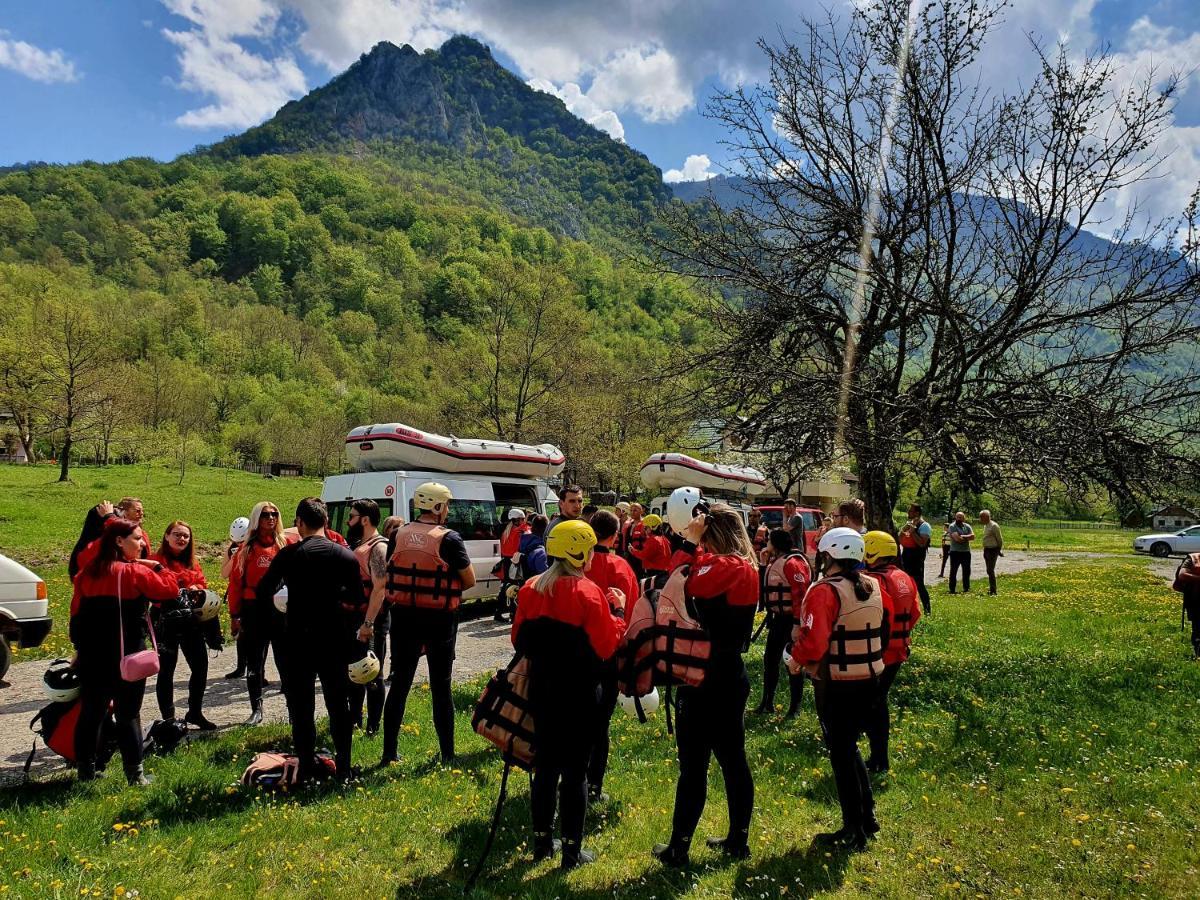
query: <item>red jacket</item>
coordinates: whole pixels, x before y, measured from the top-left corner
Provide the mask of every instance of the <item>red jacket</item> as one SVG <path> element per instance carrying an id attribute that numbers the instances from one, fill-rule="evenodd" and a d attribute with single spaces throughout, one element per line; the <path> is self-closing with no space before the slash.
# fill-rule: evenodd
<path id="1" fill-rule="evenodd" d="M 698 599 L 724 597 L 730 606 L 748 606 L 757 608 L 759 600 L 759 580 L 757 567 L 741 557 L 728 555 L 717 555 L 701 550 L 686 542 L 671 558 L 667 568 L 672 571 L 681 565 L 691 564 L 691 571 L 686 584 L 687 594 Z"/>
<path id="2" fill-rule="evenodd" d="M 640 546 L 635 545 L 630 548 L 631 554 L 642 563 L 643 569 L 647 572 L 664 572 L 669 571 L 671 556 L 670 542 L 663 536 L 646 533 L 644 541 Z"/>
<path id="3" fill-rule="evenodd" d="M 98 554 L 100 545 L 100 537 L 88 544 L 79 554 L 77 559 L 78 571 L 82 571 L 90 566 Z M 142 546 L 140 558 L 145 559 L 150 558 L 152 551 L 149 537 L 139 525 L 135 532 Z"/>
<path id="4" fill-rule="evenodd" d="M 178 595 L 179 588 L 175 574 L 164 568 L 157 570 L 141 563 L 126 562 L 112 564 L 107 571 L 98 576 L 92 574 L 90 565 L 80 569 L 73 582 L 74 589 L 70 612 L 71 619 L 86 607 L 89 598 L 116 598 L 120 587 L 120 598 L 122 602 L 145 598 L 151 601 L 160 602 L 172 599 Z"/>
<path id="5" fill-rule="evenodd" d="M 914 580 L 898 566 L 893 565 L 881 570 L 870 570 L 871 574 L 878 577 L 885 596 L 885 605 L 890 599 L 891 636 L 883 658 L 885 665 L 900 664 L 909 658 L 912 630 L 921 616 L 918 591 Z"/>
<path id="6" fill-rule="evenodd" d="M 518 526 L 508 526 L 502 535 L 500 543 L 500 557 L 510 559 L 518 552 L 521 537 L 530 531 L 530 527 L 527 522 L 523 522 Z"/>
<path id="7" fill-rule="evenodd" d="M 625 598 L 624 617 L 627 617 L 640 592 L 636 576 L 629 564 L 612 550 L 597 546 L 585 576 L 606 592 L 610 588 L 615 588 L 621 591 Z"/>
<path id="8" fill-rule="evenodd" d="M 238 551 L 235 557 L 229 581 L 228 602 L 231 616 L 240 616 L 243 602 L 254 599 L 257 586 L 279 549 L 274 543 L 264 546 L 258 540 L 246 542 Z M 250 554 L 246 560 L 243 573 L 243 556 Z M 286 543 L 296 543 L 289 537 Z"/>
<path id="9" fill-rule="evenodd" d="M 178 588 L 194 588 L 207 589 L 207 584 L 205 576 L 200 566 L 196 564 L 191 568 L 185 567 L 180 561 L 168 558 L 160 553 L 155 553 L 151 558 L 159 562 L 169 571 L 176 576 Z"/>
<path id="10" fill-rule="evenodd" d="M 548 621 L 582 630 L 595 656 L 603 662 L 613 656 L 626 627 L 622 615 L 613 613 L 603 590 L 588 578 L 563 577 L 556 582 L 550 595 L 544 595 L 535 589 L 537 578 L 529 579 L 521 589 L 511 631 L 511 640 L 514 647 L 519 647 L 519 634 L 527 625 L 540 621 Z"/>
<path id="11" fill-rule="evenodd" d="M 829 651 L 833 626 L 839 616 L 840 602 L 834 588 L 822 580 L 813 585 L 805 595 L 793 633 L 794 637 L 791 652 L 792 659 L 803 666 L 819 664 Z M 859 577 L 875 577 L 880 584 L 884 614 L 890 620 L 892 616 L 892 601 L 881 578 L 865 574 Z"/>

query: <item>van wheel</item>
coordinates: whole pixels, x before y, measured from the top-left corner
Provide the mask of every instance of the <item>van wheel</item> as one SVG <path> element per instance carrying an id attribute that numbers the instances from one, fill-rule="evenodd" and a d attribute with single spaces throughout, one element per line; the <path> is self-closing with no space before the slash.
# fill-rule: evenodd
<path id="1" fill-rule="evenodd" d="M 1158 558 L 1167 558 L 1170 553 L 1170 547 L 1168 543 L 1160 541 L 1153 544 L 1150 550 L 1151 555 Z"/>
<path id="2" fill-rule="evenodd" d="M 12 658 L 12 653 L 6 636 L 0 634 L 0 681 L 3 681 L 11 664 Z"/>

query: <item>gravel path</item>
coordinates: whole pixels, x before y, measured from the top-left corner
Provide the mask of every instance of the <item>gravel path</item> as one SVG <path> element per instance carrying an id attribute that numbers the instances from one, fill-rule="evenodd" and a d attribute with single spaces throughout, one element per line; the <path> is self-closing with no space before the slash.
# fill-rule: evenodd
<path id="1" fill-rule="evenodd" d="M 33 742 L 28 720 L 47 703 L 40 687 L 46 660 L 33 660 L 14 664 L 8 674 L 8 685 L 0 688 L 0 782 L 18 776 Z M 455 671 L 455 681 L 467 681 L 505 664 L 512 657 L 508 625 L 494 623 L 490 616 L 460 624 Z M 238 725 L 250 713 L 244 680 L 224 680 L 223 675 L 234 666 L 234 655 L 231 647 L 210 658 L 209 682 L 205 700 L 205 715 L 222 728 Z M 1010 550 L 998 562 L 997 571 L 1000 576 L 1053 566 L 1072 558 L 1106 556 L 1092 553 L 1044 553 Z M 64 761 L 39 743 L 32 771 L 40 776 L 64 768 Z M 265 697 L 264 712 L 268 720 L 284 721 L 287 715 L 284 698 L 274 688 Z M 181 659 L 175 676 L 177 704 L 181 713 L 186 709 L 187 664 Z M 143 709 L 143 727 L 147 727 L 157 715 L 153 678 L 148 684 Z M 1170 582 L 1178 560 L 1146 560 L 1150 568 Z M 926 583 L 937 584 L 940 556 L 931 554 L 926 566 Z M 973 577 L 987 589 L 982 557 L 976 553 L 972 561 Z M 269 679 L 278 684 L 278 674 L 272 661 L 268 665 Z M 423 664 L 418 669 L 418 682 L 428 678 Z"/>

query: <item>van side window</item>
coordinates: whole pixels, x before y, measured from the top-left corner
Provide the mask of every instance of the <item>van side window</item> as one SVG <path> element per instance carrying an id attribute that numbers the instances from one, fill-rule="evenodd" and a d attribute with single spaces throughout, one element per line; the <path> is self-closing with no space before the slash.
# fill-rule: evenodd
<path id="1" fill-rule="evenodd" d="M 348 529 L 349 507 L 351 501 L 328 501 L 326 505 L 328 510 L 331 528 L 345 537 Z M 393 514 L 393 501 L 389 499 L 382 499 L 374 498 L 380 507 L 380 523 Z"/>
<path id="2" fill-rule="evenodd" d="M 494 501 L 464 499 L 466 500 L 451 500 L 448 520 L 445 524 L 447 528 L 454 530 L 465 540 L 496 540 L 502 531 L 498 517 L 497 505 Z M 415 521 L 417 513 L 410 499 L 409 521 Z"/>

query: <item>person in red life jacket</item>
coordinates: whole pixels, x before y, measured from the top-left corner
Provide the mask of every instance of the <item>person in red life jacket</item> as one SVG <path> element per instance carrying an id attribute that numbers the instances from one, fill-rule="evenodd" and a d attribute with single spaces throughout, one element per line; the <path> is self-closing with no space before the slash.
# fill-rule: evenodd
<path id="1" fill-rule="evenodd" d="M 630 565 L 615 552 L 619 523 L 617 517 L 609 511 L 601 510 L 594 514 L 590 523 L 597 538 L 597 544 L 586 572 L 588 578 L 603 590 L 616 589 L 625 599 L 627 609 L 636 601 L 639 591 L 637 579 Z M 616 659 L 604 663 L 601 673 L 601 693 L 593 744 L 587 772 L 589 802 L 607 802 L 603 787 L 610 747 L 610 723 L 618 699 Z"/>
<path id="2" fill-rule="evenodd" d="M 603 665 L 614 655 L 624 630 L 623 606 L 625 598 L 615 591 L 606 591 L 583 575 L 598 540 L 591 526 L 580 520 L 569 520 L 556 525 L 547 536 L 547 552 L 552 560 L 551 567 L 522 586 L 512 628 L 512 645 L 529 660 L 529 698 L 535 726 L 536 765 L 533 773 L 530 798 L 535 861 L 554 854 L 553 827 L 557 795 L 562 843 L 562 868 L 569 869 L 593 860 L 595 855 L 581 848 L 587 800 L 587 773 L 599 711 Z"/>
<path id="3" fill-rule="evenodd" d="M 173 678 L 181 650 L 190 670 L 188 689 L 188 709 L 184 721 L 206 731 L 216 730 L 216 725 L 204 717 L 202 709 L 208 674 L 208 648 L 220 649 L 221 641 L 219 618 L 202 622 L 186 609 L 167 612 L 165 607 L 156 607 L 159 615 L 152 615 L 157 631 L 160 668 L 156 684 L 156 692 L 160 713 L 164 720 L 176 719 Z M 191 525 L 177 519 L 167 527 L 160 547 L 151 558 L 160 563 L 175 576 L 179 589 L 208 589 L 205 576 L 196 560 Z"/>
<path id="4" fill-rule="evenodd" d="M 126 496 L 115 505 L 107 501 L 102 501 L 88 513 L 79 539 L 70 557 L 68 568 L 69 576 L 72 578 L 93 560 L 98 550 L 98 541 L 105 522 L 114 517 L 125 519 L 136 525 L 136 533 L 141 546 L 139 558 L 145 559 L 150 557 L 152 550 L 150 539 L 142 527 L 144 519 L 144 509 L 141 499 Z"/>
<path id="5" fill-rule="evenodd" d="M 347 527 L 349 540 L 358 563 L 362 589 L 362 597 L 352 617 L 350 635 L 354 639 L 364 620 L 373 594 L 378 591 L 382 594 L 386 588 L 387 550 L 388 539 L 378 531 L 381 515 L 378 504 L 372 499 L 359 499 L 350 503 Z M 383 604 L 375 618 L 370 646 L 380 661 L 380 672 L 373 681 L 366 685 L 351 684 L 349 688 L 349 705 L 352 723 L 357 727 L 362 727 L 364 700 L 366 707 L 366 734 L 371 737 L 377 732 L 382 717 L 385 694 L 383 672 L 390 626 L 390 610 Z"/>
<path id="6" fill-rule="evenodd" d="M 96 758 L 102 724 L 112 705 L 116 723 L 116 735 L 127 780 L 132 784 L 149 783 L 143 772 L 140 712 L 145 690 L 145 680 L 125 681 L 120 670 L 122 657 L 145 649 L 147 604 L 175 599 L 179 591 L 176 576 L 156 561 L 138 559 L 143 547 L 139 527 L 131 520 L 113 517 L 106 522 L 93 558 L 74 578 L 75 595 L 68 632 L 76 651 L 75 664 L 81 679 L 81 707 L 75 735 L 76 764 L 80 781 L 96 778 Z"/>
<path id="7" fill-rule="evenodd" d="M 617 538 L 613 549 L 621 557 L 626 557 L 627 551 L 627 528 L 630 518 L 631 503 L 624 501 L 619 501 L 614 508 L 614 512 L 618 521 L 618 527 Z"/>
<path id="8" fill-rule="evenodd" d="M 661 576 L 668 572 L 672 554 L 670 542 L 662 533 L 663 519 L 656 514 L 651 514 L 643 518 L 639 526 L 643 529 L 641 541 L 631 545 L 631 555 L 641 563 L 641 577 L 646 578 Z"/>
<path id="9" fill-rule="evenodd" d="M 446 528 L 453 494 L 443 483 L 425 482 L 414 491 L 413 506 L 419 514 L 417 520 L 398 528 L 389 542 L 386 589 L 374 592 L 358 639 L 371 641 L 375 623 L 384 602 L 391 606 L 392 683 L 385 699 L 382 766 L 398 761 L 398 740 L 408 697 L 421 655 L 427 659 L 433 718 L 443 762 L 454 758 L 454 711 L 451 684 L 457 634 L 458 610 L 463 592 L 476 585 L 476 577 L 465 543 L 457 532 Z"/>
<path id="10" fill-rule="evenodd" d="M 295 517 L 300 540 L 279 549 L 256 586 L 255 602 L 264 606 L 273 605 L 273 596 L 284 583 L 288 589 L 284 628 L 285 692 L 298 766 L 298 780 L 308 780 L 320 770 L 316 764 L 315 685 L 320 680 L 333 745 L 337 779 L 346 781 L 350 776 L 352 729 L 347 693 L 349 664 L 365 655 L 364 648 L 351 649 L 351 634 L 345 620 L 345 607 L 360 602 L 364 590 L 359 565 L 353 552 L 326 537 L 327 509 L 321 500 L 311 497 L 299 501 Z"/>
<path id="11" fill-rule="evenodd" d="M 237 622 L 246 642 L 247 683 L 252 713 L 245 724 L 257 725 L 263 722 L 262 698 L 267 654 L 272 649 L 285 695 L 287 686 L 287 670 L 283 640 L 284 617 L 270 600 L 264 604 L 257 599 L 256 588 L 275 556 L 288 542 L 283 529 L 278 508 L 270 502 L 262 501 L 251 510 L 248 539 L 236 556 L 230 577 L 228 596 L 231 620 Z"/>
<path id="12" fill-rule="evenodd" d="M 630 505 L 630 517 L 625 527 L 624 533 L 625 557 L 640 580 L 643 576 L 641 561 L 635 554 L 635 550 L 640 551 L 647 536 L 647 530 L 643 524 L 644 508 L 640 503 L 635 502 Z"/>
<path id="13" fill-rule="evenodd" d="M 760 595 L 768 616 L 766 645 L 764 655 L 764 681 L 763 696 L 755 712 L 759 714 L 774 712 L 774 699 L 784 650 L 790 640 L 795 618 L 800 609 L 804 595 L 812 581 L 811 572 L 803 552 L 797 549 L 789 532 L 782 528 L 771 531 L 761 575 Z M 790 719 L 797 714 L 803 695 L 805 677 L 803 673 L 793 675 L 789 673 L 790 703 L 785 717 Z"/>
<path id="14" fill-rule="evenodd" d="M 501 559 L 492 573 L 500 576 L 501 581 L 497 599 L 497 606 L 493 621 L 502 622 L 509 607 L 509 588 L 516 583 L 516 571 L 514 559 L 518 555 L 522 536 L 530 531 L 526 518 L 524 509 L 514 507 L 507 512 L 507 523 L 500 537 L 499 550 Z"/>
<path id="15" fill-rule="evenodd" d="M 876 577 L 861 571 L 865 541 L 855 528 L 836 527 L 826 533 L 817 548 L 825 575 L 806 592 L 787 665 L 793 675 L 805 670 L 813 679 L 815 702 L 836 783 L 842 816 L 842 827 L 837 831 L 816 835 L 817 842 L 838 850 L 865 850 L 868 839 L 879 831 L 869 777 L 856 741 L 868 729 L 876 699 L 878 681 L 884 669 L 883 657 L 890 634 L 891 624 L 885 596 Z"/>
<path id="16" fill-rule="evenodd" d="M 887 772 L 889 765 L 889 752 L 890 717 L 888 694 L 902 663 L 908 660 L 911 644 L 911 632 L 921 616 L 918 587 L 912 577 L 901 568 L 897 541 L 888 532 L 872 531 L 864 535 L 865 551 L 864 559 L 868 572 L 877 577 L 890 603 L 891 615 L 891 632 L 889 642 L 883 656 L 884 669 L 878 680 L 878 691 L 873 715 L 867 730 L 870 746 L 870 754 L 866 762 L 867 771 L 877 773 Z"/>
<path id="17" fill-rule="evenodd" d="M 708 838 L 708 845 L 738 859 L 750 856 L 748 837 L 753 805 L 754 785 L 745 750 L 745 708 L 751 687 L 742 655 L 748 648 L 759 598 L 759 577 L 753 549 L 739 513 L 724 504 L 717 504 L 706 514 L 696 514 L 683 533 L 684 543 L 668 564 L 671 571 L 687 564 L 690 568 L 685 588 L 699 623 L 711 637 L 711 655 L 703 682 L 698 686 L 677 687 L 676 737 L 680 767 L 670 841 L 654 846 L 653 853 L 665 866 L 687 866 L 691 841 L 706 803 L 710 756 L 715 756 L 722 772 L 728 805 L 729 829 L 726 838 Z"/>
<path id="18" fill-rule="evenodd" d="M 231 523 L 229 533 L 230 540 L 225 552 L 219 576 L 227 582 L 225 599 L 228 606 L 229 600 L 228 583 L 231 577 L 237 552 L 242 548 L 249 531 L 249 517 L 239 517 Z M 245 656 L 246 643 L 241 633 L 239 620 L 231 619 L 231 636 L 235 642 L 236 668 L 223 677 L 227 680 L 244 678 L 246 673 Z"/>

